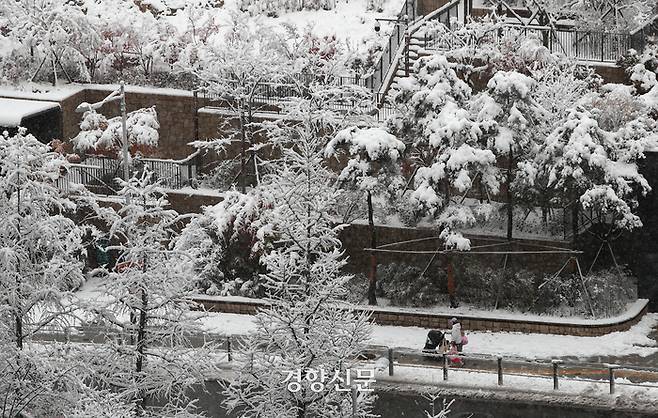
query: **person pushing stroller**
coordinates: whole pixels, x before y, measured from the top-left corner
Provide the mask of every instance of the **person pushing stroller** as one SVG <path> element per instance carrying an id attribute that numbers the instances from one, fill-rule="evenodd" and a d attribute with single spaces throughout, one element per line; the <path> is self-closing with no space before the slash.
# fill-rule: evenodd
<path id="1" fill-rule="evenodd" d="M 457 318 L 453 318 L 448 322 L 450 329 L 448 332 L 444 333 L 438 330 L 429 330 L 423 350 L 424 353 L 453 354 L 449 357 L 451 364 L 458 366 L 463 366 L 463 361 L 457 354 L 463 351 L 463 345 L 467 343 L 467 339 L 461 326 L 461 324 Z"/>

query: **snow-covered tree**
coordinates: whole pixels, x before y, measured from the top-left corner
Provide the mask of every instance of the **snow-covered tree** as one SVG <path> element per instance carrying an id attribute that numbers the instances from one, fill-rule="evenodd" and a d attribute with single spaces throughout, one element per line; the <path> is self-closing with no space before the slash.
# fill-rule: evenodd
<path id="1" fill-rule="evenodd" d="M 377 244 L 374 220 L 373 197 L 386 197 L 386 195 L 395 195 L 405 186 L 400 171 L 401 158 L 406 146 L 402 142 L 382 128 L 373 128 L 361 129 L 357 126 L 340 130 L 336 135 L 327 145 L 325 152 L 326 156 L 340 159 L 343 154 L 347 154 L 349 158 L 338 179 L 340 183 L 355 187 L 366 194 L 371 239 L 370 247 L 375 248 Z M 377 265 L 376 253 L 371 253 L 371 263 L 368 299 L 370 304 L 376 305 Z"/>
<path id="2" fill-rule="evenodd" d="M 188 253 L 201 289 L 210 295 L 235 295 L 255 297 L 262 296 L 264 290 L 261 285 L 260 274 L 264 272 L 260 258 L 264 249 L 264 238 L 260 232 L 259 221 L 266 204 L 257 195 L 245 195 L 235 191 L 225 192 L 223 201 L 214 206 L 205 208 L 203 214 L 195 217 L 187 224 L 176 241 L 175 250 Z"/>
<path id="3" fill-rule="evenodd" d="M 238 410 L 243 417 L 267 416 L 288 417 L 352 417 L 351 389 L 345 384 L 346 376 L 369 337 L 368 315 L 342 310 L 339 302 L 345 295 L 344 285 L 348 277 L 340 273 L 344 263 L 337 234 L 341 227 L 334 222 L 334 212 L 340 193 L 330 172 L 325 165 L 324 150 L 330 130 L 328 114 L 317 109 L 312 103 L 326 103 L 321 93 L 315 93 L 310 100 L 300 100 L 288 111 L 300 124 L 279 125 L 270 135 L 281 151 L 281 159 L 270 164 L 268 173 L 257 192 L 268 197 L 272 207 L 264 215 L 263 232 L 271 237 L 273 243 L 264 259 L 267 271 L 264 277 L 272 305 L 255 316 L 256 330 L 249 335 L 241 351 L 242 362 L 233 380 L 225 388 L 228 410 Z M 357 400 L 358 416 L 368 416 L 372 400 L 368 392 L 361 392 Z"/>
<path id="4" fill-rule="evenodd" d="M 17 347 L 21 349 L 24 341 L 44 326 L 55 323 L 61 318 L 63 292 L 76 288 L 83 283 L 81 256 L 86 253 L 82 243 L 83 231 L 73 220 L 64 215 L 76 208 L 73 202 L 61 197 L 55 183 L 67 165 L 67 161 L 57 154 L 50 152 L 49 147 L 38 142 L 34 137 L 20 129 L 16 136 L 0 135 L 0 206 L 4 226 L 0 230 L 0 281 L 2 285 L 2 302 L 11 312 L 12 333 Z"/>
<path id="5" fill-rule="evenodd" d="M 487 90 L 474 99 L 473 105 L 477 115 L 477 120 L 486 129 L 489 143 L 488 148 L 496 154 L 498 160 L 507 160 L 506 176 L 507 238 L 512 240 L 513 228 L 513 215 L 515 182 L 517 175 L 517 167 L 524 167 L 523 163 L 528 159 L 532 159 L 540 146 L 541 139 L 536 137 L 534 128 L 546 117 L 546 110 L 539 106 L 534 97 L 537 83 L 532 77 L 513 71 L 499 71 L 488 81 Z"/>
<path id="6" fill-rule="evenodd" d="M 646 93 L 658 84 L 657 78 L 658 68 L 658 45 L 648 44 L 643 51 L 630 50 L 628 54 L 619 62 L 624 66 L 631 82 L 639 93 Z"/>
<path id="7" fill-rule="evenodd" d="M 121 115 L 110 119 L 90 108 L 83 115 L 80 125 L 80 133 L 70 140 L 75 150 L 84 153 L 92 150 L 105 151 L 115 154 L 121 150 L 122 144 L 122 122 Z M 143 152 L 157 147 L 159 138 L 158 130 L 160 126 L 157 117 L 156 107 L 138 109 L 127 114 L 126 125 L 129 150 L 132 155 L 139 151 Z M 85 106 L 84 102 L 81 106 Z"/>
<path id="8" fill-rule="evenodd" d="M 205 141 L 198 141 L 190 144 L 198 148 L 218 152 L 231 152 L 227 149 L 233 143 L 239 143 L 240 173 L 240 189 L 244 193 L 247 185 L 248 153 L 255 141 L 254 132 L 258 127 L 253 114 L 265 105 L 259 99 L 260 91 L 276 88 L 276 84 L 281 82 L 283 74 L 281 70 L 285 64 L 272 29 L 264 24 L 251 24 L 244 15 L 234 13 L 227 33 L 222 37 L 214 37 L 205 48 L 203 65 L 196 73 L 209 93 L 223 101 L 228 108 L 229 114 L 218 130 L 221 134 L 222 138 Z"/>
<path id="9" fill-rule="evenodd" d="M 630 32 L 642 26 L 650 15 L 655 4 L 648 0 L 544 0 L 540 2 L 551 14 L 558 16 L 562 15 L 575 21 L 576 25 L 582 29 Z"/>
<path id="10" fill-rule="evenodd" d="M 419 61 L 414 76 L 402 80 L 395 99 L 401 111 L 400 116 L 390 119 L 391 131 L 405 141 L 417 168 L 414 177 L 413 191 L 410 196 L 421 216 L 432 216 L 437 219 L 441 230 L 440 236 L 447 247 L 465 250 L 470 249 L 470 242 L 459 233 L 460 228 L 474 225 L 478 219 L 486 218 L 491 210 L 488 204 L 469 205 L 464 203 L 468 193 L 475 187 L 492 194 L 497 193 L 499 188 L 498 172 L 495 166 L 496 157 L 488 142 L 489 131 L 492 126 L 492 122 L 481 122 L 469 107 L 472 97 L 471 88 L 457 76 L 452 64 L 442 55 L 437 55 Z"/>
<path id="11" fill-rule="evenodd" d="M 84 279 L 82 274 L 83 264 L 81 260 L 85 254 L 83 243 L 83 229 L 66 215 L 75 210 L 75 202 L 61 196 L 55 184 L 67 165 L 67 161 L 21 129 L 15 136 L 0 135 L 0 216 L 2 223 L 0 230 L 0 330 L 0 390 L 4 400 L 0 409 L 1 416 L 20 416 L 32 414 L 44 416 L 61 414 L 67 407 L 66 400 L 75 401 L 74 393 L 82 382 L 76 378 L 84 374 L 79 362 L 64 359 L 58 346 L 40 347 L 30 343 L 36 333 L 45 330 L 61 330 L 70 323 L 74 307 L 65 301 L 69 291 L 81 285 Z"/>
<path id="12" fill-rule="evenodd" d="M 628 230 L 641 226 L 641 220 L 632 212 L 637 206 L 637 198 L 651 190 L 648 183 L 638 171 L 637 161 L 643 157 L 646 150 L 655 147 L 658 137 L 652 128 L 653 123 L 644 118 L 634 119 L 615 132 L 609 132 L 602 129 L 592 113 L 580 106 L 571 111 L 567 118 L 548 136 L 542 152 L 537 154 L 538 164 L 549 167 L 549 185 L 558 190 L 568 199 L 577 199 L 584 209 L 590 209 L 615 228 Z"/>
<path id="13" fill-rule="evenodd" d="M 456 28 L 447 28 L 440 22 L 430 22 L 425 29 L 425 35 L 430 45 L 435 45 L 446 50 L 444 54 L 453 65 L 455 72 L 470 86 L 478 89 L 491 77 L 498 71 L 514 71 L 526 74 L 555 62 L 557 58 L 542 44 L 543 39 L 533 33 L 521 33 L 517 28 L 506 26 L 495 16 L 488 16 L 479 21 L 471 21 Z"/>
<path id="14" fill-rule="evenodd" d="M 89 350 L 87 362 L 93 371 L 93 379 L 100 387 L 118 394 L 124 402 L 136 404 L 137 414 L 153 414 L 159 416 L 194 416 L 194 403 L 186 396 L 190 386 L 203 383 L 214 366 L 207 347 L 192 348 L 188 338 L 192 333 L 200 331 L 200 324 L 192 310 L 195 306 L 190 297 L 192 292 L 191 273 L 185 260 L 189 255 L 168 248 L 166 243 L 174 236 L 180 217 L 175 211 L 167 209 L 165 197 L 157 192 L 158 184 L 150 181 L 151 173 L 145 172 L 139 177 L 134 177 L 124 183 L 120 196 L 130 196 L 129 202 L 116 211 L 107 209 L 100 215 L 109 223 L 109 234 L 114 243 L 110 248 L 119 252 L 116 270 L 108 272 L 101 287 L 102 294 L 88 306 L 97 316 L 97 320 L 109 326 L 107 343 Z M 165 409 L 153 412 L 153 400 L 162 400 Z M 111 337 L 116 334 L 129 336 L 129 342 L 125 344 Z"/>
<path id="15" fill-rule="evenodd" d="M 28 74 L 22 74 L 22 79 L 34 79 L 40 71 L 53 76 L 53 82 L 57 81 L 58 77 L 78 78 L 84 81 L 89 81 L 89 74 L 85 66 L 85 57 L 78 51 L 85 43 L 97 44 L 99 37 L 98 28 L 94 26 L 79 6 L 63 0 L 20 0 L 0 3 L 0 14 L 7 18 L 11 37 L 17 40 L 22 48 L 29 53 L 30 63 L 27 69 Z"/>

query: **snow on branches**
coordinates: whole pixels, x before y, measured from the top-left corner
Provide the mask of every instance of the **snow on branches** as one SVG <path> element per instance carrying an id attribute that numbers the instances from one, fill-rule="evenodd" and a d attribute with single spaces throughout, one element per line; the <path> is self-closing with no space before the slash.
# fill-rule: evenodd
<path id="1" fill-rule="evenodd" d="M 267 205 L 260 196 L 249 194 L 242 194 L 236 191 L 229 191 L 224 194 L 223 201 L 214 206 L 205 208 L 203 214 L 195 217 L 186 226 L 176 241 L 175 249 L 190 255 L 189 262 L 196 273 L 201 290 L 210 295 L 236 295 L 254 297 L 264 296 L 260 275 L 263 271 L 260 258 L 265 249 L 265 239 L 268 234 L 265 228 L 260 228 L 260 218 Z"/>
<path id="2" fill-rule="evenodd" d="M 417 62 L 416 75 L 398 84 L 399 91 L 394 98 L 402 112 L 399 116 L 390 120 L 391 130 L 410 145 L 410 151 L 414 160 L 418 165 L 410 198 L 422 215 L 436 217 L 450 248 L 468 249 L 470 244 L 455 230 L 461 227 L 473 226 L 477 216 L 490 212 L 481 208 L 471 208 L 462 204 L 467 194 L 474 186 L 486 188 L 494 193 L 498 191 L 499 181 L 495 163 L 495 153 L 488 148 L 488 132 L 491 128 L 492 120 L 479 121 L 468 104 L 472 101 L 472 89 L 456 75 L 453 64 L 449 63 L 444 55 L 437 55 Z M 500 114 L 500 107 L 492 100 L 488 109 L 491 113 Z M 492 86 L 503 89 L 502 82 Z"/>
<path id="3" fill-rule="evenodd" d="M 122 139 L 122 121 L 120 116 L 108 119 L 103 115 L 91 109 L 84 112 L 80 126 L 80 133 L 71 139 L 75 150 L 79 152 L 85 152 L 91 150 L 108 150 L 116 152 L 121 149 Z M 128 113 L 126 122 L 128 142 L 132 150 L 157 148 L 159 137 L 158 129 L 160 128 L 155 107 L 137 109 Z"/>
<path id="4" fill-rule="evenodd" d="M 119 252 L 115 271 L 105 271 L 105 279 L 101 286 L 102 295 L 89 303 L 90 311 L 96 314 L 96 320 L 107 325 L 107 333 L 129 336 L 131 344 L 110 342 L 86 352 L 88 365 L 93 371 L 93 379 L 101 389 L 112 389 L 125 403 L 135 403 L 140 414 L 153 412 L 145 400 L 157 395 L 165 399 L 164 412 L 158 412 L 158 416 L 195 416 L 193 402 L 187 397 L 187 389 L 194 384 L 202 384 L 212 371 L 214 362 L 206 346 L 191 348 L 189 336 L 201 332 L 198 316 L 192 312 L 195 306 L 191 299 L 193 293 L 189 257 L 186 253 L 169 249 L 167 243 L 174 238 L 179 227 L 180 217 L 175 211 L 165 208 L 168 204 L 157 183 L 152 183 L 150 172 L 146 171 L 124 183 L 119 195 L 129 201 L 118 210 L 107 209 L 101 216 L 109 227 L 110 249 Z"/>
<path id="5" fill-rule="evenodd" d="M 347 181 L 352 180 L 357 182 L 359 188 L 366 190 L 372 190 L 375 186 L 377 174 L 376 173 L 375 164 L 382 169 L 392 165 L 392 171 L 397 171 L 400 158 L 405 149 L 405 145 L 395 137 L 381 128 L 373 128 L 361 129 L 356 126 L 339 131 L 327 145 L 325 149 L 326 157 L 339 156 L 341 147 L 345 147 L 351 158 L 339 176 L 339 181 Z"/>
<path id="6" fill-rule="evenodd" d="M 242 361 L 233 381 L 226 384 L 225 391 L 229 410 L 239 410 L 243 416 L 271 416 L 284 417 L 315 416 L 348 417 L 353 414 L 350 391 L 336 391 L 333 385 L 311 389 L 311 381 L 303 378 L 314 369 L 344 375 L 355 364 L 355 359 L 368 339 L 370 330 L 368 316 L 342 309 L 340 302 L 345 296 L 344 284 L 349 279 L 340 271 L 344 265 L 338 234 L 343 226 L 335 224 L 335 211 L 340 194 L 330 173 L 325 166 L 324 148 L 326 144 L 325 114 L 316 112 L 311 104 L 298 103 L 291 111 L 307 110 L 298 124 L 286 124 L 275 128 L 276 143 L 282 158 L 268 163 L 266 175 L 256 193 L 266 196 L 271 205 L 263 214 L 261 220 L 275 243 L 263 258 L 267 271 L 263 278 L 272 305 L 255 315 L 256 329 L 240 348 Z M 360 416 L 366 416 L 371 411 L 372 399 L 369 393 L 360 393 L 355 406 Z M 286 377 L 299 369 L 302 378 L 298 392 L 289 389 Z"/>
<path id="7" fill-rule="evenodd" d="M 640 120 L 633 120 L 617 132 L 604 131 L 590 112 L 580 107 L 572 110 L 566 119 L 547 137 L 544 150 L 536 156 L 539 164 L 549 166 L 548 181 L 551 186 L 560 189 L 564 194 L 578 198 L 583 207 L 612 217 L 612 224 L 621 229 L 632 229 L 641 225 L 639 218 L 631 212 L 637 207 L 637 196 L 646 194 L 650 189 L 648 182 L 638 171 L 636 161 L 643 157 L 644 151 L 657 145 L 658 135 L 646 130 L 647 125 Z"/>
<path id="8" fill-rule="evenodd" d="M 240 9 L 248 12 L 254 15 L 259 14 L 277 15 L 278 12 L 287 11 L 314 10 L 321 10 L 319 9 L 330 10 L 336 7 L 336 0 L 241 0 L 240 5 Z"/>

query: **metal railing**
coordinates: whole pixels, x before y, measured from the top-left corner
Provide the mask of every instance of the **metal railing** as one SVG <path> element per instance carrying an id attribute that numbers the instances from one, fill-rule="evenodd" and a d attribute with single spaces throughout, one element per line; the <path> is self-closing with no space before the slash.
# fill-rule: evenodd
<path id="1" fill-rule="evenodd" d="M 522 27 L 508 26 L 504 28 L 508 34 L 512 30 L 525 36 L 535 34 L 552 53 L 561 53 L 568 57 L 583 61 L 602 62 L 614 63 L 631 48 L 642 50 L 644 40 L 625 33 L 584 31 L 572 29 L 564 30 L 547 27 Z"/>
<path id="2" fill-rule="evenodd" d="M 552 53 L 562 54 L 568 57 L 581 61 L 609 63 L 614 63 L 630 49 L 643 50 L 645 38 L 629 34 L 606 32 L 583 31 L 572 29 L 556 29 L 549 27 L 510 25 L 505 25 L 492 35 L 491 42 L 500 42 L 503 37 L 511 35 L 536 36 L 547 49 Z M 425 36 L 424 48 L 428 50 L 449 50 L 457 44 L 466 44 L 467 40 L 460 40 L 457 35 L 450 31 L 449 19 L 440 20 L 448 28 L 442 36 L 434 38 Z"/>
<path id="3" fill-rule="evenodd" d="M 617 385 L 632 386 L 643 388 L 658 388 L 658 368 L 604 363 L 565 361 L 558 359 L 543 360 L 539 359 L 529 359 L 517 357 L 507 357 L 484 354 L 471 353 L 467 354 L 461 353 L 433 353 L 423 352 L 423 356 L 439 361 L 440 366 L 433 366 L 424 364 L 420 367 L 438 369 L 442 369 L 442 381 L 449 381 L 450 369 L 457 373 L 461 371 L 488 373 L 496 376 L 496 382 L 498 386 L 504 386 L 505 376 L 516 376 L 551 380 L 553 391 L 558 391 L 560 387 L 560 381 L 577 381 L 596 384 L 606 384 L 610 395 L 615 393 Z M 487 369 L 462 368 L 464 360 L 474 360 L 495 362 L 495 368 Z M 386 347 L 386 356 L 388 360 L 388 376 L 395 376 L 395 365 L 404 366 L 401 362 L 395 362 L 395 353 L 393 348 Z M 524 364 L 546 371 L 540 374 L 525 373 L 504 368 L 507 363 L 518 366 Z M 638 373 L 643 375 L 647 378 L 641 382 L 634 382 L 630 381 L 618 382 L 617 377 L 624 377 L 622 371 L 626 371 L 626 374 Z M 589 374 L 599 378 L 591 378 L 583 377 L 583 370 L 589 371 Z M 418 364 L 409 364 L 405 366 L 418 367 Z M 457 367 L 451 365 L 453 362 Z"/>
<path id="4" fill-rule="evenodd" d="M 70 193 L 72 184 L 81 184 L 94 193 L 110 195 L 116 194 L 120 187 L 116 179 L 123 179 L 122 160 L 100 155 L 88 155 L 82 164 L 71 164 L 65 175 L 56 180 L 58 186 L 63 192 Z M 152 173 L 154 180 L 159 181 L 162 186 L 168 188 L 179 189 L 188 185 L 198 176 L 197 158 L 199 151 L 182 160 L 177 160 L 146 158 L 134 158 L 132 167 L 133 171 L 139 172 L 145 169 Z"/>
<path id="5" fill-rule="evenodd" d="M 430 4 L 426 1 L 419 5 L 418 0 L 406 0 L 400 12 L 394 29 L 389 36 L 384 46 L 381 54 L 375 66 L 373 71 L 367 78 L 366 86 L 374 92 L 380 92 L 389 71 L 396 71 L 393 67 L 397 66 L 396 57 L 400 48 L 405 46 L 405 36 L 408 26 L 423 16 L 428 15 L 441 8 L 445 8 L 446 0 L 435 0 Z"/>

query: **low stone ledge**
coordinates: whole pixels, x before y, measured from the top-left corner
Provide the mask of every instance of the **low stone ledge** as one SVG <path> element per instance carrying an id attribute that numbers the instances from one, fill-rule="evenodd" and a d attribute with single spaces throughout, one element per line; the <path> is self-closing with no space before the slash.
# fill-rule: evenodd
<path id="1" fill-rule="evenodd" d="M 638 323 L 648 310 L 648 300 L 643 299 L 638 301 L 628 310 L 627 315 L 607 320 L 585 321 L 571 321 L 565 320 L 560 322 L 498 318 L 490 318 L 459 315 L 465 330 L 470 331 L 480 331 L 536 333 L 564 335 L 587 336 L 598 336 L 620 331 L 624 331 Z M 378 308 L 370 309 L 358 307 L 352 310 L 359 312 L 370 312 L 375 323 L 381 325 L 401 326 L 445 329 L 449 327 L 447 322 L 455 315 L 449 314 L 433 314 L 426 312 L 415 312 Z M 240 314 L 255 314 L 260 309 L 271 305 L 264 300 L 234 297 L 221 297 L 198 295 L 193 297 L 194 301 L 198 303 L 207 311 Z"/>

